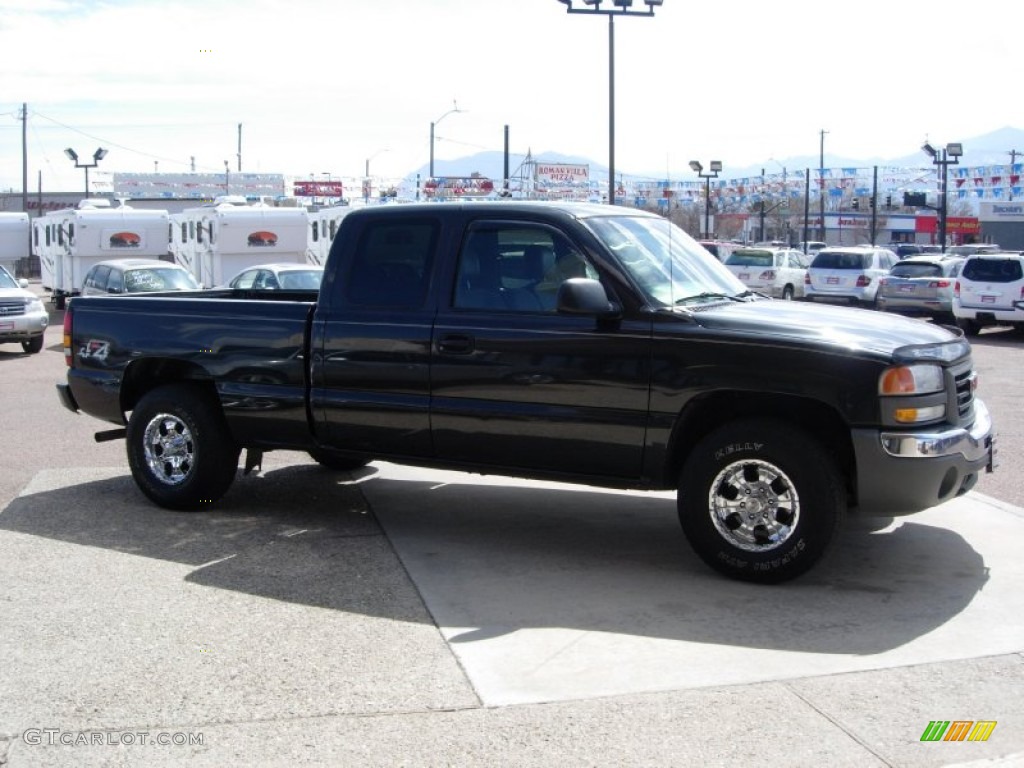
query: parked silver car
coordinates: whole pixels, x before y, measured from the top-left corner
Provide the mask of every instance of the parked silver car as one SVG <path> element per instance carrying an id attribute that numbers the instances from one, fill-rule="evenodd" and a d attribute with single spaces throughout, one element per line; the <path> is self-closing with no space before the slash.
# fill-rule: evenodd
<path id="1" fill-rule="evenodd" d="M 948 323 L 953 321 L 953 295 L 956 278 L 964 262 L 963 258 L 954 257 L 919 255 L 902 260 L 892 267 L 889 274 L 881 279 L 877 297 L 877 305 L 880 310 L 930 317 L 938 321 Z"/>
<path id="2" fill-rule="evenodd" d="M 296 263 L 269 263 L 248 267 L 230 279 L 226 286 L 233 289 L 256 290 L 319 290 L 324 275 L 324 267 L 319 265 Z"/>
<path id="3" fill-rule="evenodd" d="M 200 286 L 190 272 L 178 264 L 157 259 L 135 258 L 127 258 L 101 261 L 93 265 L 86 274 L 81 292 L 81 296 L 96 295 L 116 295 L 183 290 L 199 290 Z"/>

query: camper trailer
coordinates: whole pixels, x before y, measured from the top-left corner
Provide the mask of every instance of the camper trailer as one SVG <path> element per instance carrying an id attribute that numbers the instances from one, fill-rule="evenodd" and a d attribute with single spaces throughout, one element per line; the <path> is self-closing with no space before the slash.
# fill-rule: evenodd
<path id="1" fill-rule="evenodd" d="M 1 212 L 0 217 L 0 263 L 12 276 L 17 274 L 17 266 L 19 261 L 30 256 L 29 242 L 30 230 L 29 217 L 27 213 L 11 212 Z"/>
<path id="2" fill-rule="evenodd" d="M 175 261 L 190 271 L 204 289 L 223 285 L 234 275 L 247 267 L 266 262 L 286 262 L 305 263 L 307 259 L 307 211 L 303 208 L 279 208 L 260 203 L 248 205 L 243 197 L 219 197 L 212 205 L 188 209 L 171 216 L 171 232 L 170 245 Z"/>
<path id="3" fill-rule="evenodd" d="M 309 212 L 309 229 L 307 255 L 307 261 L 312 264 L 323 266 L 326 262 L 327 257 L 342 218 L 354 209 L 349 204 L 322 208 L 314 212 Z"/>
<path id="4" fill-rule="evenodd" d="M 40 262 L 41 283 L 44 289 L 51 292 L 54 305 L 63 310 L 67 299 L 80 293 L 83 280 L 90 267 L 99 261 L 122 257 L 168 258 L 169 213 L 165 210 L 135 209 L 124 204 L 113 208 L 106 199 L 86 199 L 75 208 L 49 212 L 33 222 L 32 247 Z"/>

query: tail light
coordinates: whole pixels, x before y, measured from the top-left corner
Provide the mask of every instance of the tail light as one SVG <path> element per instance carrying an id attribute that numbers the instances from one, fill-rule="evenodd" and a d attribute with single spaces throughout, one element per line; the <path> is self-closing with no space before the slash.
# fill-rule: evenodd
<path id="1" fill-rule="evenodd" d="M 67 367 L 72 367 L 73 356 L 72 351 L 72 318 L 73 312 L 69 303 L 65 311 L 63 322 L 63 350 L 65 361 Z"/>
<path id="2" fill-rule="evenodd" d="M 863 274 L 858 276 L 856 283 L 856 286 L 860 288 L 869 286 L 871 283 L 871 278 L 868 276 Z"/>
<path id="3" fill-rule="evenodd" d="M 957 298 L 961 297 L 960 296 L 960 283 L 958 279 L 954 284 L 954 296 Z"/>
<path id="4" fill-rule="evenodd" d="M 809 272 L 805 272 L 804 280 L 804 284 L 807 285 L 811 285 L 811 279 L 810 274 Z"/>
<path id="5" fill-rule="evenodd" d="M 776 276 L 775 270 L 764 270 L 759 277 L 760 280 L 769 281 L 774 281 Z"/>
<path id="6" fill-rule="evenodd" d="M 939 280 L 935 281 L 931 281 L 929 284 L 929 287 L 938 289 L 947 288 L 951 285 L 950 280 Z"/>

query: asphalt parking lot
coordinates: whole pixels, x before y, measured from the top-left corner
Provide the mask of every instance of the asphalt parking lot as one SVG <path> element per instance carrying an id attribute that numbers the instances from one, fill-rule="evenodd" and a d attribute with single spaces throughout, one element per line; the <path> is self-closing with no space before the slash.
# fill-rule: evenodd
<path id="1" fill-rule="evenodd" d="M 903 519 L 853 518 L 828 558 L 806 578 L 770 588 L 729 582 L 710 572 L 685 546 L 669 494 L 627 493 L 375 464 L 355 475 L 330 473 L 298 454 L 268 453 L 262 474 L 239 479 L 217 510 L 192 516 L 154 508 L 133 486 L 120 443 L 92 443 L 99 422 L 61 410 L 52 387 L 63 375 L 59 328 L 54 326 L 40 355 L 23 355 L 17 346 L 0 347 L 7 462 L 0 489 L 0 766 L 73 765 L 665 765 L 912 766 L 1024 764 L 1024 569 L 1019 553 L 1024 531 L 1015 404 L 1024 357 L 1022 340 L 983 335 L 975 346 L 983 393 L 1000 427 L 1000 469 L 966 497 Z M 932 721 L 995 722 L 987 741 L 921 741 Z"/>

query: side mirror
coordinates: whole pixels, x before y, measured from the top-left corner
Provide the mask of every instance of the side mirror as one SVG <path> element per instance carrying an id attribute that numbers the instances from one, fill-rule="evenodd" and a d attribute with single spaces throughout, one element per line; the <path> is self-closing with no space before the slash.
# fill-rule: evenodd
<path id="1" fill-rule="evenodd" d="M 564 281 L 559 287 L 556 300 L 557 311 L 562 314 L 589 315 L 600 317 L 613 317 L 618 315 L 621 307 L 610 301 L 604 287 L 598 280 L 586 278 L 571 278 Z"/>
<path id="2" fill-rule="evenodd" d="M 18 286 L 22 289 L 27 289 L 29 285 L 29 281 L 25 278 L 19 278 L 18 281 Z"/>

